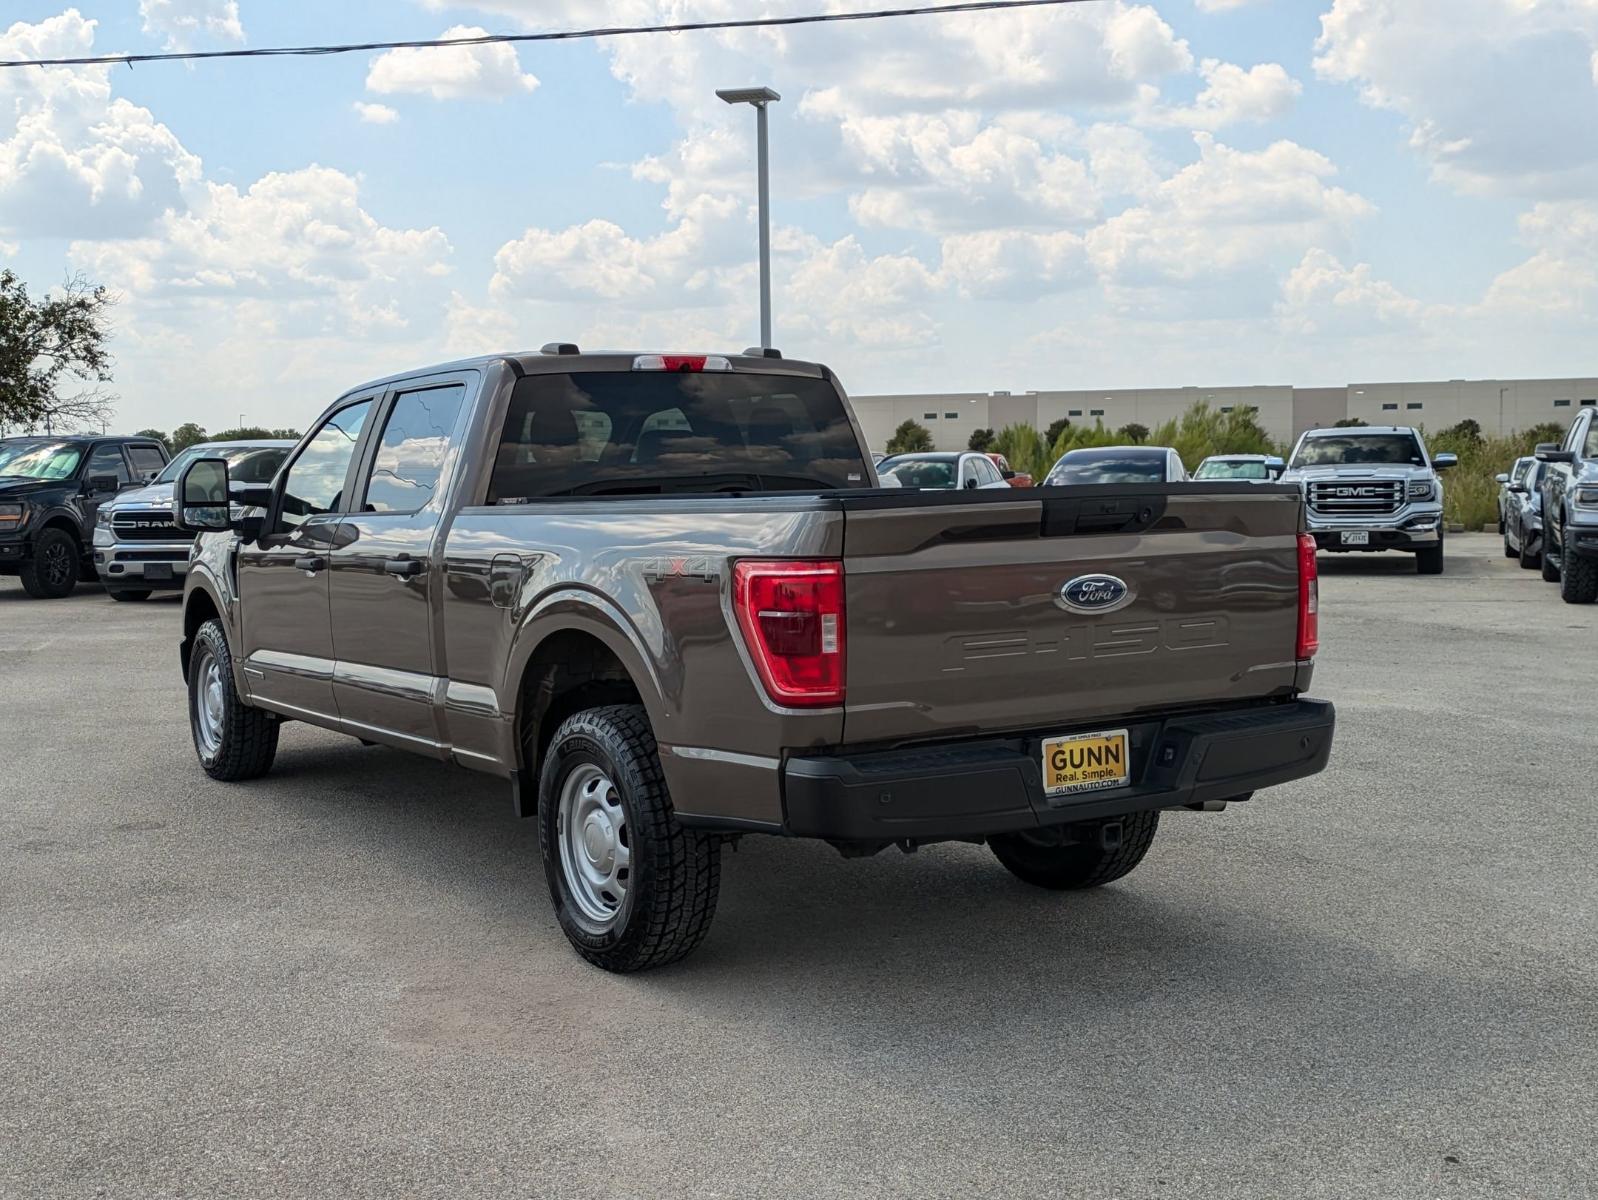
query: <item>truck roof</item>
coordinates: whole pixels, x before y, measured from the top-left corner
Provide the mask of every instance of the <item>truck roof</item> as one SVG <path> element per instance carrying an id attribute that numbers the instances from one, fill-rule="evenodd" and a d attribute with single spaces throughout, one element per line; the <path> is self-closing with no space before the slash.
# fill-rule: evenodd
<path id="1" fill-rule="evenodd" d="M 1341 436 L 1345 435 L 1360 436 L 1378 434 L 1416 434 L 1416 428 L 1392 425 L 1368 426 L 1347 426 L 1318 428 L 1306 430 L 1303 436 L 1333 435 Z"/>
<path id="2" fill-rule="evenodd" d="M 571 344 L 552 343 L 537 351 L 520 351 L 486 354 L 415 368 L 364 382 L 346 390 L 344 397 L 415 377 L 506 364 L 519 375 L 569 373 L 575 371 L 633 371 L 640 359 L 658 359 L 673 362 L 689 359 L 719 358 L 725 360 L 732 373 L 757 373 L 831 379 L 833 374 L 822 364 L 780 357 L 776 351 L 746 351 L 739 353 L 670 350 L 604 351 L 583 352 Z"/>

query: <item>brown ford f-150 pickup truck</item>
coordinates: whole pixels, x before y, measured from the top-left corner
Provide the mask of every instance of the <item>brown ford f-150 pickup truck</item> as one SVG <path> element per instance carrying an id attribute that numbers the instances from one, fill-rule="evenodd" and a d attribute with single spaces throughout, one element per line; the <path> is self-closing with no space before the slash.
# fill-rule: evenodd
<path id="1" fill-rule="evenodd" d="M 174 497 L 174 519 L 198 536 L 185 586 L 181 658 L 200 764 L 216 780 L 246 780 L 270 769 L 282 721 L 299 720 L 509 779 L 517 813 L 536 817 L 546 876 L 561 929 L 584 958 L 616 972 L 657 966 L 685 956 L 705 935 L 716 904 L 722 844 L 748 832 L 824 839 L 849 856 L 951 840 L 982 842 L 1020 879 L 1055 890 L 1098 886 L 1128 873 L 1148 851 L 1162 809 L 1209 810 L 1323 769 L 1333 737 L 1333 706 L 1305 697 L 1318 638 L 1315 558 L 1298 487 L 1224 482 L 925 492 L 880 487 L 839 383 L 827 368 L 757 352 L 724 356 L 589 354 L 558 344 L 539 353 L 479 358 L 369 383 L 339 398 L 295 449 L 271 486 L 230 490 L 225 461 L 201 458 L 185 470 Z"/>

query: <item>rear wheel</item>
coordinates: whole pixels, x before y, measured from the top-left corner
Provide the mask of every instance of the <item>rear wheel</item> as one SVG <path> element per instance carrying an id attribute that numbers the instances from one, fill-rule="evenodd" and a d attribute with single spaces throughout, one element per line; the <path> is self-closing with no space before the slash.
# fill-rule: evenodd
<path id="1" fill-rule="evenodd" d="M 1589 604 L 1598 599 L 1598 558 L 1567 553 L 1561 566 L 1560 596 L 1567 604 Z"/>
<path id="2" fill-rule="evenodd" d="M 64 529 L 51 527 L 42 531 L 35 541 L 31 558 L 24 562 L 19 573 L 22 586 L 29 596 L 36 598 L 63 598 L 71 594 L 78 582 L 80 553 L 76 539 Z"/>
<path id="3" fill-rule="evenodd" d="M 278 742 L 280 723 L 265 711 L 244 704 L 234 684 L 230 651 L 221 622 L 215 619 L 205 622 L 196 634 L 193 654 L 189 668 L 189 710 L 192 735 L 201 766 L 213 779 L 232 782 L 258 778 L 271 768 Z"/>
<path id="4" fill-rule="evenodd" d="M 1158 829 L 1158 811 L 1147 811 L 1116 819 L 989 837 L 988 843 L 997 859 L 1013 874 L 1032 885 L 1055 890 L 1078 890 L 1102 886 L 1131 872 L 1144 858 Z M 1106 847 L 1103 833 L 1105 826 L 1117 824 L 1121 827 L 1119 842 Z"/>
<path id="5" fill-rule="evenodd" d="M 719 892 L 720 841 L 684 827 L 676 820 L 659 761 L 655 740 L 644 710 L 634 704 L 587 709 L 562 722 L 548 749 L 541 773 L 538 820 L 543 864 L 558 922 L 579 955 L 605 970 L 623 973 L 663 966 L 686 956 L 704 939 L 713 917 Z"/>
<path id="6" fill-rule="evenodd" d="M 112 600 L 120 602 L 139 601 L 147 600 L 153 592 L 148 589 L 138 589 L 120 588 L 107 590 Z"/>

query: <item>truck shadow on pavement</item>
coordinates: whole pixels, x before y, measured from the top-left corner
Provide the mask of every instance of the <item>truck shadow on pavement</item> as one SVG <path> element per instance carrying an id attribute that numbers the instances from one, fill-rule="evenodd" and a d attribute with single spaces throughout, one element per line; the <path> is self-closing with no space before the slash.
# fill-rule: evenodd
<path id="1" fill-rule="evenodd" d="M 387 1036 L 396 1045 L 541 1060 L 583 1055 L 585 1046 L 653 1045 L 638 1026 L 640 1004 L 665 1031 L 717 1029 L 729 1042 L 724 1061 L 705 1069 L 760 1080 L 760 1046 L 773 1046 L 790 1065 L 799 1049 L 818 1076 L 849 1076 L 873 1094 L 924 1093 L 938 1107 L 1014 1105 L 1035 1088 L 1158 1122 L 1215 1107 L 1278 1133 L 1425 1089 L 1462 1087 L 1503 1072 L 1521 1073 L 1562 1054 L 1558 1029 L 1503 1018 L 1526 1003 L 1510 974 L 1442 970 L 1428 953 L 1391 953 L 1329 923 L 1311 895 L 1292 903 L 1304 863 L 1254 855 L 1230 867 L 1240 878 L 1218 891 L 1212 883 L 1218 845 L 1195 838 L 1185 816 L 1168 817 L 1145 865 L 1120 883 L 1091 893 L 1048 893 L 1013 880 L 983 847 L 952 845 L 849 861 L 819 843 L 750 837 L 724 855 L 720 908 L 708 940 L 683 964 L 637 977 L 610 977 L 578 961 L 550 914 L 532 823 L 514 819 L 504 785 L 381 749 L 355 754 L 339 748 L 288 748 L 256 799 L 310 830 L 326 854 L 384 859 L 366 934 L 406 946 L 406 953 L 371 965 L 394 974 Z M 577 1044 L 550 1046 L 549 1005 L 583 1013 Z M 766 1080 L 779 1094 L 793 1079 Z"/>

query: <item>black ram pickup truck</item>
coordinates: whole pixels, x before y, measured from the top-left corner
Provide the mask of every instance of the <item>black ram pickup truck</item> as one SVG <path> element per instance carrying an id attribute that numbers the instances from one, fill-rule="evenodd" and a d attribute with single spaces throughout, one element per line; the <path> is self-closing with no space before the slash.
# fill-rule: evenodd
<path id="1" fill-rule="evenodd" d="M 97 578 L 92 559 L 92 537 L 98 506 L 125 488 L 142 484 L 159 473 L 169 459 L 163 444 L 147 437 L 80 435 L 71 437 L 19 437 L 0 439 L 0 575 L 18 575 L 26 592 L 34 598 L 61 598 L 70 594 L 80 580 L 91 582 Z"/>

